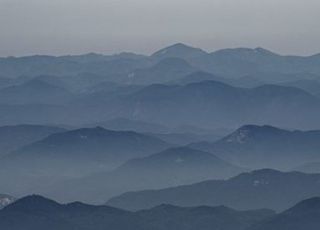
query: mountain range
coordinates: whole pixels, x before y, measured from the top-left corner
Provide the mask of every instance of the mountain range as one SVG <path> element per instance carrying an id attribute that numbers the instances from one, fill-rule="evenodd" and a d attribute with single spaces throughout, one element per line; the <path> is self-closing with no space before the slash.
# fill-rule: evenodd
<path id="1" fill-rule="evenodd" d="M 16 159 L 30 161 L 34 161 L 38 159 L 45 158 L 49 159 L 53 157 L 57 160 L 61 157 L 64 161 L 69 159 L 73 161 L 84 159 L 89 163 L 89 161 L 93 161 L 98 162 L 103 165 L 104 162 L 114 166 L 119 162 L 127 160 L 135 157 L 144 156 L 170 147 L 171 145 L 159 139 L 131 131 L 115 131 L 109 130 L 99 127 L 94 128 L 84 128 L 62 132 L 52 134 L 43 139 L 21 148 L 9 154 L 5 159 Z"/>
<path id="2" fill-rule="evenodd" d="M 253 88 L 240 88 L 216 81 L 204 81 L 185 85 L 168 85 L 160 84 L 134 88 L 127 86 L 114 91 L 78 94 L 69 103 L 67 98 L 62 104 L 54 104 L 50 100 L 46 103 L 16 104 L 0 104 L 0 108 L 3 112 L 0 116 L 0 124 L 27 123 L 34 123 L 38 122 L 45 123 L 75 125 L 80 126 L 86 124 L 99 123 L 103 121 L 115 119 L 120 117 L 131 120 L 137 120 L 148 123 L 155 123 L 171 127 L 186 125 L 211 129 L 236 127 L 246 124 L 267 124 L 276 126 L 293 127 L 297 129 L 314 129 L 320 127 L 319 119 L 317 119 L 320 113 L 320 101 L 318 97 L 296 88 L 272 85 L 266 85 Z M 294 118 L 290 114 L 295 114 Z M 202 111 L 196 113 L 193 111 Z"/>
<path id="3" fill-rule="evenodd" d="M 100 230 L 108 228 L 116 230 L 207 230 L 211 229 L 228 230 L 314 230 L 320 227 L 320 130 L 320 54 L 309 56 L 297 56 L 281 55 L 263 48 L 234 48 L 210 52 L 178 43 L 161 49 L 150 55 L 143 55 L 127 52 L 111 55 L 90 53 L 82 55 L 52 56 L 41 55 L 0 58 L 0 229 L 9 230 L 68 230 Z"/>
<path id="4" fill-rule="evenodd" d="M 0 156 L 3 156 L 7 154 L 24 146 L 40 140 L 52 134 L 66 131 L 65 129 L 57 127 L 52 126 L 36 125 L 17 125 L 13 126 L 4 126 L 0 127 Z"/>
<path id="5" fill-rule="evenodd" d="M 131 212 L 106 206 L 94 206 L 78 202 L 66 204 L 61 204 L 40 196 L 34 195 L 20 199 L 9 205 L 0 211 L 0 225 L 2 230 L 38 230 L 43 229 L 54 230 L 58 229 L 65 230 L 75 229 L 88 230 L 101 230 L 108 226 L 108 228 L 120 230 L 145 230 L 149 229 L 160 230 L 207 230 L 211 229 L 232 230 L 307 230 L 317 230 L 320 223 L 320 209 L 318 197 L 311 198 L 300 202 L 283 212 L 277 214 L 270 210 L 265 209 L 244 211 L 239 211 L 223 206 L 211 207 L 207 206 L 187 207 L 181 207 L 165 204 L 149 209 L 135 212 Z"/>
<path id="6" fill-rule="evenodd" d="M 143 133 L 168 133 L 171 131 L 168 127 L 154 123 L 150 123 L 137 120 L 132 120 L 124 118 L 117 118 L 105 121 L 104 121 L 94 124 L 93 125 L 94 125 L 102 127 L 108 129 L 112 130 L 125 131 L 131 130 L 132 131 Z M 91 123 L 90 126 L 92 126 Z"/>
<path id="7" fill-rule="evenodd" d="M 10 86 L 6 88 L 0 90 L 0 104 L 59 104 L 64 103 L 72 99 L 72 94 L 65 89 L 57 86 L 52 85 L 40 80 L 31 80 L 19 85 L 14 86 Z"/>
<path id="8" fill-rule="evenodd" d="M 319 196 L 314 198 L 310 198 L 299 203 L 293 207 L 289 209 L 284 212 L 269 218 L 268 218 L 260 223 L 254 225 L 247 230 L 301 230 L 306 229 L 311 230 L 315 230 L 319 229 L 320 221 L 320 200 Z"/>
<path id="9" fill-rule="evenodd" d="M 241 77 L 246 75 L 271 73 L 292 74 L 301 74 L 305 73 L 316 74 L 320 73 L 319 65 L 320 59 L 320 55 L 315 55 L 306 57 L 298 56 L 288 56 L 280 55 L 262 48 L 251 49 L 247 48 L 224 49 L 209 53 L 198 48 L 194 48 L 184 44 L 178 43 L 162 49 L 149 56 L 140 55 L 129 53 L 123 53 L 119 55 L 110 55 L 90 54 L 71 56 L 62 56 L 58 57 L 50 56 L 9 57 L 0 59 L 0 70 L 3 76 L 12 77 L 47 74 L 54 75 L 70 75 L 82 73 L 89 73 L 107 76 L 114 75 L 128 74 L 136 69 L 143 68 L 147 68 L 159 61 L 170 58 L 177 58 L 185 60 L 198 69 L 227 77 Z"/>
<path id="10" fill-rule="evenodd" d="M 320 195 L 320 174 L 306 174 L 298 172 L 282 172 L 269 169 L 264 169 L 248 173 L 244 173 L 227 180 L 211 180 L 189 185 L 180 186 L 157 190 L 149 190 L 125 193 L 110 199 L 107 204 L 111 206 L 132 210 L 138 210 L 153 207 L 165 203 L 180 206 L 197 206 L 201 205 L 214 206 L 223 205 L 242 210 L 266 208 L 282 211 L 293 205 L 301 200 Z"/>
<path id="11" fill-rule="evenodd" d="M 246 125 L 246 126 L 241 127 L 234 132 L 219 140 L 211 143 L 205 142 L 194 143 L 190 145 L 190 147 L 199 149 L 213 153 L 225 160 L 244 167 L 255 168 L 263 168 L 268 167 L 288 170 L 298 166 L 299 165 L 320 160 L 320 156 L 318 150 L 320 146 L 320 131 L 316 130 L 310 131 L 287 130 L 269 126 Z"/>
<path id="12" fill-rule="evenodd" d="M 227 131 L 223 130 L 207 130 L 194 127 L 169 127 L 149 122 L 145 122 L 137 120 L 132 120 L 124 118 L 116 118 L 110 120 L 88 125 L 89 127 L 98 126 L 111 130 L 126 131 L 130 130 L 135 132 L 144 133 L 148 135 L 156 137 L 170 143 L 183 146 L 194 142 L 198 142 L 202 140 L 216 140 L 223 136 Z"/>
<path id="13" fill-rule="evenodd" d="M 251 89 L 233 87 L 224 83 L 213 81 L 203 81 L 203 82 L 187 84 L 182 86 L 178 85 L 151 85 L 125 97 L 115 103 L 110 103 L 115 109 L 118 105 L 118 116 L 123 117 L 168 125 L 187 124 L 202 127 L 236 126 L 243 124 L 253 123 L 258 124 L 271 124 L 277 126 L 308 128 L 318 127 L 318 123 L 317 114 L 320 113 L 320 99 L 299 89 L 273 85 L 267 85 Z M 295 114 L 294 118 L 289 115 Z M 193 111 L 202 111 L 197 113 Z"/>
<path id="14" fill-rule="evenodd" d="M 64 124 L 78 126 L 103 122 L 120 118 L 162 125 L 170 128 L 185 125 L 212 129 L 225 128 L 230 129 L 246 124 L 264 124 L 299 129 L 320 129 L 318 117 L 320 113 L 319 82 L 320 70 L 317 65 L 320 61 L 319 55 L 307 57 L 282 56 L 261 48 L 253 49 L 227 49 L 210 53 L 182 44 L 177 44 L 165 48 L 150 56 L 145 56 L 126 53 L 115 55 L 105 55 L 91 54 L 76 56 L 64 56 L 60 57 L 40 56 L 0 58 L 0 69 L 3 83 L 0 87 L 0 109 L 4 112 L 0 114 L 0 125 L 10 124 L 35 123 Z"/>
<path id="15" fill-rule="evenodd" d="M 226 162 L 209 153 L 184 147 L 178 148 L 171 148 L 149 156 L 130 160 L 112 171 L 102 172 L 75 179 L 70 179 L 61 183 L 55 184 L 41 193 L 47 196 L 52 197 L 60 201 L 72 201 L 79 200 L 91 203 L 102 203 L 107 199 L 113 196 L 129 191 L 147 189 L 156 189 L 198 182 L 209 179 L 215 179 L 228 178 L 246 170 Z"/>
<path id="16" fill-rule="evenodd" d="M 184 229 L 197 230 L 217 229 L 226 230 L 243 230 L 251 225 L 259 222 L 266 218 L 274 215 L 274 211 L 266 210 L 238 211 L 224 207 L 203 207 L 185 208 L 166 205 L 162 205 L 149 210 L 145 210 L 137 212 L 131 212 L 106 206 L 97 206 L 87 205 L 79 202 L 67 204 L 60 204 L 54 201 L 39 196 L 33 195 L 21 199 L 0 211 L 0 225 L 2 230 L 41 230 L 45 228 L 49 230 L 90 230 L 101 230 L 106 228 L 121 230 L 145 230 L 149 229 L 160 230 L 180 230 Z"/>
<path id="17" fill-rule="evenodd" d="M 104 129 L 100 127 L 94 128 L 84 128 L 52 134 L 40 140 L 15 150 L 4 157 L 0 159 L 0 176 L 2 183 L 2 189 L 6 188 L 5 192 L 21 196 L 27 192 L 37 191 L 37 188 L 43 186 L 50 184 L 62 179 L 78 177 L 101 171 L 110 170 L 128 160 L 133 158 L 146 156 L 150 154 L 158 152 L 172 146 L 172 145 L 154 137 L 129 131 L 113 131 Z"/>
<path id="18" fill-rule="evenodd" d="M 14 133 L 18 139 L 4 142 L 3 148 L 11 142 L 13 151 L 7 153 L 0 161 L 1 169 L 2 191 L 17 196 L 21 196 L 32 193 L 42 193 L 63 202 L 67 201 L 82 200 L 88 202 L 101 203 L 107 199 L 125 192 L 149 189 L 159 189 L 187 184 L 195 183 L 211 179 L 226 179 L 245 171 L 270 167 L 285 170 L 292 170 L 304 172 L 320 172 L 315 168 L 320 157 L 318 153 L 320 136 L 319 131 L 293 131 L 267 126 L 246 125 L 218 140 L 213 142 L 203 141 L 189 144 L 190 141 L 210 137 L 197 135 L 190 138 L 189 135 L 141 133 L 130 131 L 112 131 L 100 127 L 69 130 L 39 126 L 11 126 L 3 128 L 8 138 Z M 184 147 L 175 147 L 176 144 L 188 144 Z M 139 126 L 140 122 L 128 122 L 132 124 Z M 195 132 L 207 132 L 204 130 L 195 130 Z M 25 131 L 26 138 L 20 135 Z"/>

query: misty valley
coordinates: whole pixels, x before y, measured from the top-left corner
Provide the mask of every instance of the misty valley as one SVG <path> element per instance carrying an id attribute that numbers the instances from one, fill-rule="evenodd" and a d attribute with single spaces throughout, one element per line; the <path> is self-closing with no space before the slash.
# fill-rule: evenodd
<path id="1" fill-rule="evenodd" d="M 320 230 L 320 54 L 309 56 L 284 56 L 262 48 L 232 48 L 209 52 L 179 43 L 164 48 L 148 56 L 127 52 L 111 55 L 91 53 L 82 55 L 52 56 L 41 55 L 0 58 L 0 230 L 245 230 Z"/>

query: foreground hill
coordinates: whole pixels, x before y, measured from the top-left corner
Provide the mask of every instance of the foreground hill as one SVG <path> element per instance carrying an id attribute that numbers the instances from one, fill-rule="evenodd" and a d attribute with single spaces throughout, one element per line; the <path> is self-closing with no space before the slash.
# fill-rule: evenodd
<path id="1" fill-rule="evenodd" d="M 211 229 L 232 230 L 318 230 L 320 226 L 320 201 L 318 197 L 305 200 L 297 204 L 293 207 L 281 213 L 277 214 L 270 210 L 262 209 L 264 210 L 238 211 L 223 206 L 213 207 L 206 206 L 190 207 L 181 207 L 170 205 L 160 205 L 151 209 L 134 212 L 131 212 L 106 206 L 97 206 L 89 205 L 78 202 L 67 204 L 60 204 L 52 200 L 39 196 L 33 195 L 21 199 L 9 205 L 0 211 L 0 225 L 2 230 L 40 230 L 44 229 L 53 230 L 59 229 L 60 230 L 101 230 L 107 227 L 116 230 L 147 230 L 151 229 L 158 230 L 207 230 Z"/>
<path id="2" fill-rule="evenodd" d="M 64 183 L 56 184 L 45 191 L 46 195 L 62 201 L 69 201 L 80 200 L 92 203 L 101 203 L 113 196 L 129 191 L 147 189 L 156 189 L 198 182 L 209 179 L 216 179 L 227 178 L 238 174 L 244 171 L 242 168 L 235 166 L 224 161 L 209 153 L 204 152 L 187 148 L 172 148 L 153 155 L 141 158 L 130 160 L 113 171 L 109 172 L 95 174 L 82 178 L 65 181 Z"/>
<path id="3" fill-rule="evenodd" d="M 186 228 L 190 230 L 207 230 L 211 229 L 232 230 L 243 230 L 251 225 L 275 214 L 271 211 L 267 210 L 243 211 L 238 211 L 224 207 L 204 207 L 184 208 L 167 205 L 163 205 L 152 209 L 138 212 L 130 212 L 105 206 L 92 206 L 77 202 L 63 205 L 39 196 L 30 196 L 21 199 L 0 211 L 0 226 L 2 230 L 41 230 L 45 229 L 50 230 L 102 230 L 106 228 L 116 230 L 147 230 L 151 229 L 158 230 L 185 230 Z"/>
<path id="4" fill-rule="evenodd" d="M 295 172 L 290 172 L 286 173 L 267 169 L 255 171 L 248 173 L 241 174 L 228 180 L 212 180 L 190 185 L 174 187 L 160 190 L 151 190 L 136 192 L 129 192 L 109 200 L 106 204 L 116 207 L 133 210 L 148 208 L 164 203 L 182 206 L 192 206 L 207 205 L 211 206 L 224 205 L 234 208 L 244 210 L 248 209 L 267 208 L 278 210 L 283 210 L 293 205 L 299 201 L 311 197 L 320 195 L 320 174 L 307 174 Z"/>
<path id="5" fill-rule="evenodd" d="M 248 230 L 306 230 L 304 229 L 313 230 L 318 230 L 320 227 L 320 197 L 315 197 L 301 202 L 284 212 L 279 214 L 249 228 Z"/>
<path id="6" fill-rule="evenodd" d="M 0 127 L 0 157 L 6 154 L 24 146 L 40 140 L 52 134 L 66 131 L 65 129 L 56 127 L 49 126 L 33 125 L 18 125 L 14 126 L 4 126 Z"/>
<path id="7" fill-rule="evenodd" d="M 213 143 L 209 143 L 203 142 L 191 144 L 191 147 L 210 152 L 226 160 L 246 167 L 257 168 L 261 168 L 268 167 L 282 169 L 291 169 L 303 163 L 312 162 L 320 160 L 319 147 L 320 149 L 320 131 L 290 131 L 270 126 L 246 125 L 220 140 Z"/>

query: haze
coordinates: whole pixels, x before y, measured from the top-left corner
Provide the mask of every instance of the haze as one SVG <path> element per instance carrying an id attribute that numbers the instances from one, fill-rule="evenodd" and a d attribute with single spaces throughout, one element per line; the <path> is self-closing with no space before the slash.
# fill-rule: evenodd
<path id="1" fill-rule="evenodd" d="M 309 55 L 320 52 L 320 30 L 318 30 L 318 20 L 320 1 L 315 0 L 190 0 L 40 0 L 0 0 L 0 56 L 42 54 L 77 54 L 90 52 L 107 53 L 117 53 L 123 51 L 130 51 L 149 54 L 158 48 L 177 42 L 182 42 L 211 51 L 222 48 L 231 47 L 255 47 L 260 46 L 280 53 L 289 54 Z"/>

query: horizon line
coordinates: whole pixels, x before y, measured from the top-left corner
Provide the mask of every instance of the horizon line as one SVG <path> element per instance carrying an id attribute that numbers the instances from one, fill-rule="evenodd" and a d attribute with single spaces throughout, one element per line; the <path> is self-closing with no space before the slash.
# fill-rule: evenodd
<path id="1" fill-rule="evenodd" d="M 76 53 L 56 54 L 58 55 L 44 53 L 42 54 L 38 53 L 30 54 L 18 55 L 14 55 L 0 56 L 1 59 L 16 58 L 37 57 L 35 56 L 52 57 L 60 58 L 58 57 L 79 56 L 93 55 L 110 56 L 115 56 L 125 54 L 130 54 L 139 55 L 147 57 L 151 57 L 156 53 L 160 51 L 174 46 L 181 45 L 191 48 L 200 50 L 208 54 L 212 54 L 220 51 L 231 50 L 238 50 L 242 49 L 245 50 L 245 49 L 253 51 L 260 49 L 273 54 L 276 55 L 284 57 L 304 57 L 306 58 L 316 56 L 320 54 L 320 51 L 312 54 L 307 55 L 297 54 L 285 54 L 271 50 L 272 49 L 265 48 L 262 46 L 258 46 L 253 48 L 242 46 L 233 47 L 229 47 L 218 49 L 211 51 L 210 51 L 197 47 L 184 43 L 174 43 L 170 45 L 168 45 L 162 48 L 158 49 L 153 52 L 149 53 L 141 53 L 133 51 L 128 51 L 122 50 L 124 51 L 105 53 L 101 52 L 86 52 Z"/>

